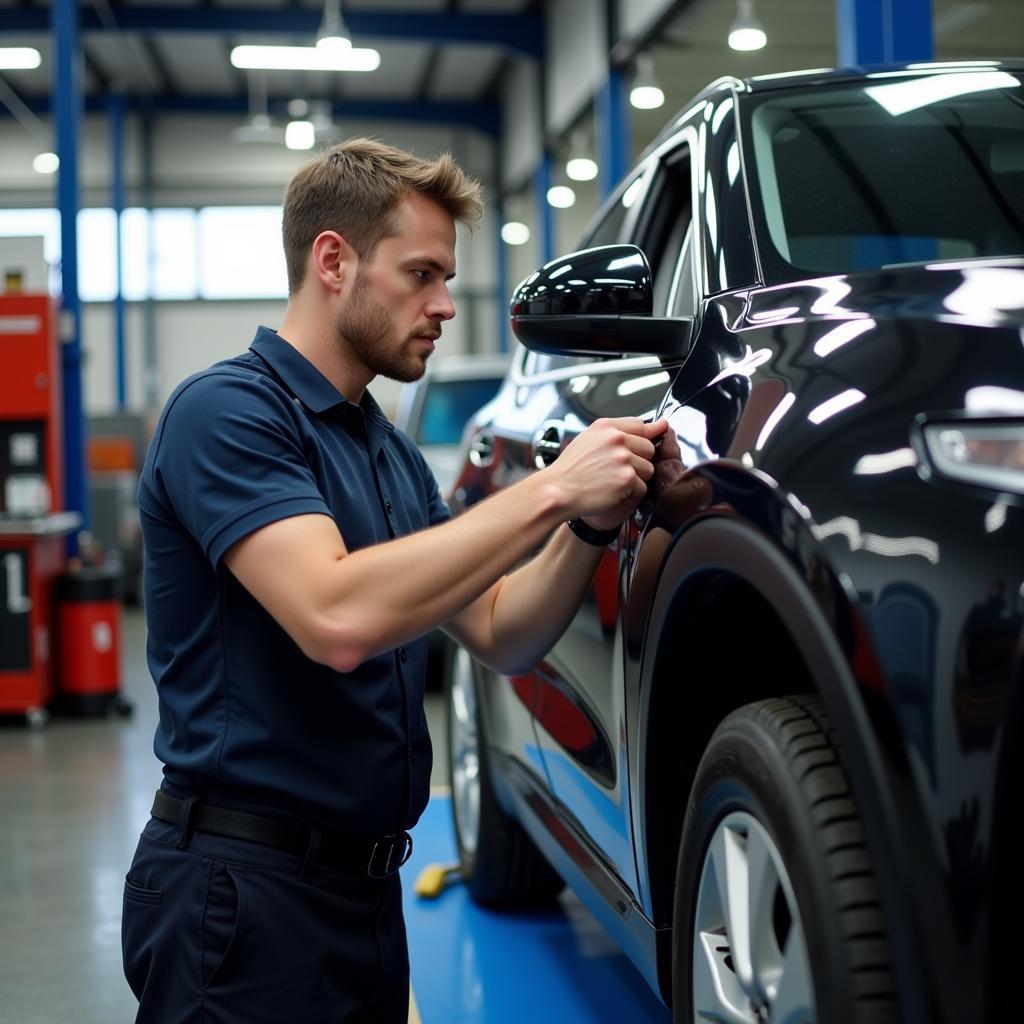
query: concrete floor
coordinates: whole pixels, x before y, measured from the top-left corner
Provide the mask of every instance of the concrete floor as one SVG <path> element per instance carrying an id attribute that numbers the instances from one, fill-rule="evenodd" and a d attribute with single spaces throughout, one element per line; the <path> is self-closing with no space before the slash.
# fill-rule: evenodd
<path id="1" fill-rule="evenodd" d="M 117 1024 L 134 1020 L 136 1003 L 122 975 L 120 945 L 120 919 L 124 877 L 161 776 L 151 745 L 157 717 L 155 692 L 145 662 L 145 623 L 141 612 L 128 611 L 123 618 L 122 691 L 135 708 L 132 718 L 95 721 L 52 720 L 44 729 L 32 730 L 19 720 L 0 724 L 0 957 L 0 1024 Z M 440 696 L 428 695 L 428 716 L 436 745 L 444 744 Z M 443 757 L 436 756 L 433 782 L 444 785 Z"/>

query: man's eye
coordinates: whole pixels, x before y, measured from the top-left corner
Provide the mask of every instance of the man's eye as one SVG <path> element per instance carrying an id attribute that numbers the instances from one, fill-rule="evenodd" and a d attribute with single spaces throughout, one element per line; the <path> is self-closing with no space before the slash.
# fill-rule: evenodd
<path id="1" fill-rule="evenodd" d="M 418 269 L 411 272 L 421 281 L 425 281 L 429 276 L 429 271 L 425 270 L 420 270 Z"/>

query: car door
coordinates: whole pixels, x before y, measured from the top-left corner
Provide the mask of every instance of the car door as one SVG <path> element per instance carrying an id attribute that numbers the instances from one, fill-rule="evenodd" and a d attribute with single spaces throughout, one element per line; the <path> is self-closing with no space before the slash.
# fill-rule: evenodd
<path id="1" fill-rule="evenodd" d="M 533 673 L 530 686 L 538 743 L 549 785 L 567 819 L 633 894 L 639 893 L 630 819 L 630 803 L 620 622 L 621 584 L 629 555 L 628 529 L 606 552 L 581 607 L 564 635 Z M 651 357 L 568 360 L 535 386 L 546 389 L 542 416 L 530 438 L 520 438 L 532 448 L 521 456 L 539 463 L 549 462 L 570 439 L 600 417 L 635 416 L 649 421 L 658 412 L 682 356 L 666 361 Z M 689 240 L 693 196 L 688 147 L 682 146 L 649 168 L 642 208 L 632 220 L 625 220 L 621 238 L 588 238 L 589 245 L 624 240 L 638 241 L 647 254 L 653 274 L 655 315 L 687 306 L 679 296 L 694 287 Z M 534 386 L 526 382 L 522 398 L 537 401 Z M 690 322 L 680 320 L 682 354 Z"/>

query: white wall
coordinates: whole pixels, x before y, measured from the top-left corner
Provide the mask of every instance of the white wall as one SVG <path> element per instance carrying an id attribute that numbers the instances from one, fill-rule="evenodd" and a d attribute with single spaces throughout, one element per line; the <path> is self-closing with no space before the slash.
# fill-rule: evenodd
<path id="1" fill-rule="evenodd" d="M 521 59 L 511 64 L 502 84 L 503 133 L 503 172 L 505 181 L 516 184 L 529 178 L 540 161 L 543 134 L 540 105 L 540 76 L 536 61 Z"/>
<path id="2" fill-rule="evenodd" d="M 232 144 L 230 130 L 241 123 L 242 117 L 166 117 L 161 118 L 153 132 L 154 205 L 217 205 L 279 203 L 291 173 L 312 154 L 291 152 L 282 146 Z M 277 301 L 161 302 L 154 305 L 156 362 L 153 385 L 160 405 L 181 378 L 246 349 L 258 324 L 278 325 L 286 303 Z M 456 254 L 458 275 L 452 289 L 457 309 L 457 317 L 447 325 L 437 354 L 495 350 L 497 342 L 495 226 L 487 215 L 474 234 L 460 228 Z M 481 179 L 487 200 L 494 176 L 494 144 L 483 134 L 456 126 L 350 123 L 344 135 L 368 134 L 426 157 L 449 149 L 467 172 Z M 0 205 L 7 208 L 54 207 L 56 178 L 40 176 L 30 166 L 40 147 L 16 121 L 0 118 Z M 83 388 L 87 414 L 112 412 L 116 406 L 114 307 L 106 304 L 86 304 L 82 314 Z M 83 123 L 79 168 L 82 205 L 110 205 L 110 143 L 106 118 L 91 115 Z M 130 410 L 145 411 L 144 336 L 146 321 L 143 305 L 126 304 L 127 404 Z M 128 206 L 138 203 L 141 166 L 137 117 L 126 121 L 125 178 Z M 393 408 L 397 385 L 383 380 L 373 390 L 384 408 Z"/>
<path id="3" fill-rule="evenodd" d="M 608 77 L 608 47 L 603 0 L 555 0 L 546 12 L 547 52 L 546 79 L 547 129 L 557 135 L 565 131 Z"/>
<path id="4" fill-rule="evenodd" d="M 618 0 L 618 24 L 620 39 L 634 40 L 643 35 L 662 14 L 672 6 L 672 0 Z"/>

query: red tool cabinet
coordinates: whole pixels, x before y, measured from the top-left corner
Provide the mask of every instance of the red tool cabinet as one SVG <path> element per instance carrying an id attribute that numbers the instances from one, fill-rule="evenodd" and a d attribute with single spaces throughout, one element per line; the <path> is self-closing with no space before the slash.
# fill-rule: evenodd
<path id="1" fill-rule="evenodd" d="M 33 724 L 45 721 L 47 707 L 54 696 L 52 611 L 53 605 L 51 593 L 54 581 L 66 566 L 66 535 L 80 526 L 79 514 L 66 512 L 32 519 L 0 519 L 0 714 L 25 714 Z"/>

